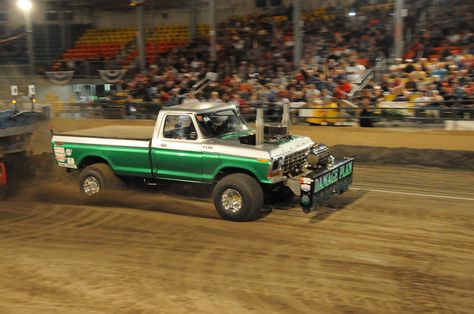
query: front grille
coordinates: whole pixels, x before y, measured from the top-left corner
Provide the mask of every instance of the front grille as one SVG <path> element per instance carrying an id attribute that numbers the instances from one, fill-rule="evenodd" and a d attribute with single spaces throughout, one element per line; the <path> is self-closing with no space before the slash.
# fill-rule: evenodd
<path id="1" fill-rule="evenodd" d="M 303 149 L 301 150 L 290 154 L 286 156 L 285 156 L 284 160 L 283 169 L 283 173 L 292 173 L 298 170 L 301 171 L 306 161 L 309 149 Z"/>

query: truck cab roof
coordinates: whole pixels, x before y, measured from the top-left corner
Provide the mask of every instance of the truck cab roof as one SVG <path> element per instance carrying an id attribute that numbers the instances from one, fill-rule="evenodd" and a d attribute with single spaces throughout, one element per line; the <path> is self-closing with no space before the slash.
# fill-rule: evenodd
<path id="1" fill-rule="evenodd" d="M 196 102 L 198 103 L 193 103 L 181 105 L 177 105 L 161 109 L 161 111 L 166 111 L 189 113 L 195 113 L 193 114 L 200 113 L 211 112 L 221 110 L 231 109 L 235 109 L 235 106 L 221 102 Z"/>

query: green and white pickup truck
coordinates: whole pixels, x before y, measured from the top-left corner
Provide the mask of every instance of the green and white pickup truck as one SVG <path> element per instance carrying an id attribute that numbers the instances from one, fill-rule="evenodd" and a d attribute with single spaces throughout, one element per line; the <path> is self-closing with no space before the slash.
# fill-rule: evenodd
<path id="1" fill-rule="evenodd" d="M 310 138 L 288 134 L 288 108 L 285 107 L 285 115 L 280 125 L 263 125 L 263 109 L 257 109 L 256 131 L 249 128 L 234 106 L 221 103 L 203 103 L 173 106 L 160 111 L 154 128 L 139 126 L 110 126 L 53 134 L 52 147 L 58 166 L 80 171 L 79 184 L 81 192 L 90 195 L 118 187 L 127 179 L 138 178 L 147 183 L 155 183 L 164 180 L 212 184 L 214 205 L 223 218 L 235 221 L 245 221 L 257 218 L 264 204 L 264 196 L 280 191 L 284 193 L 290 191 L 299 197 L 304 211 L 309 212 L 319 202 L 328 198 L 334 193 L 342 193 L 347 190 L 352 180 L 353 158 L 335 160 L 325 145 L 314 143 Z"/>

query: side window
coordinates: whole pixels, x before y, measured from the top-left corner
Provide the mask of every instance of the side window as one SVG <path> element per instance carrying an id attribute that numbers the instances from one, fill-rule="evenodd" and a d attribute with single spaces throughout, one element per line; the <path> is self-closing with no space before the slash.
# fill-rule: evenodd
<path id="1" fill-rule="evenodd" d="M 195 140 L 197 139 L 197 134 L 192 120 L 190 116 L 184 115 L 167 115 L 164 124 L 163 137 L 167 139 Z"/>

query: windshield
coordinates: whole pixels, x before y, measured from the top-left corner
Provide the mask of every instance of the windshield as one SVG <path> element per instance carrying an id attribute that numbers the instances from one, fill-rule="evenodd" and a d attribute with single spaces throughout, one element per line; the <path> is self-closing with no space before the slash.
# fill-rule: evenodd
<path id="1" fill-rule="evenodd" d="M 215 112 L 203 113 L 196 115 L 196 119 L 202 131 L 204 136 L 208 138 L 213 137 L 219 137 L 230 133 L 243 131 L 248 130 L 244 120 L 241 117 L 236 111 L 229 109 Z"/>

